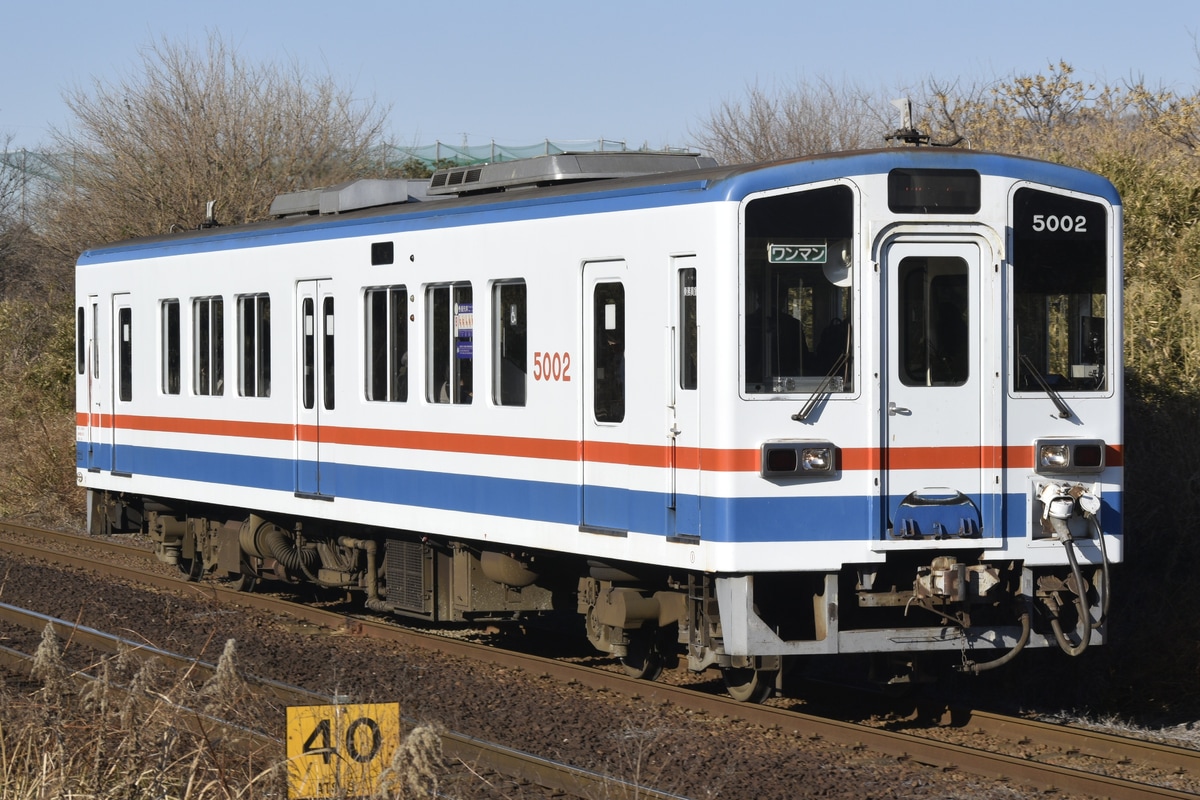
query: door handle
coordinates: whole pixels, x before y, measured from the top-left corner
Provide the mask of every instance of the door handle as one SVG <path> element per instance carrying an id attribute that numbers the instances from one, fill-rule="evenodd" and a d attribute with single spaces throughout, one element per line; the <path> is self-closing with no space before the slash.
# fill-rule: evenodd
<path id="1" fill-rule="evenodd" d="M 911 410 L 907 408 L 897 406 L 895 402 L 889 402 L 888 405 L 887 412 L 889 416 L 901 415 L 906 416 L 911 415 Z"/>

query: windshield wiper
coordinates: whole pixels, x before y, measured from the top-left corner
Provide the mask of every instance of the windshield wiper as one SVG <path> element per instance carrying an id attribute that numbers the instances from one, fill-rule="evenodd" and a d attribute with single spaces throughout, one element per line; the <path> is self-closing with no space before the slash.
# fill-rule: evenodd
<path id="1" fill-rule="evenodd" d="M 1019 361 L 1040 387 L 1051 399 L 1059 411 L 1059 417 L 1066 419 L 1073 417 L 1072 413 L 1059 393 L 1049 384 L 1026 354 L 1022 353 L 1019 357 Z"/>
<path id="2" fill-rule="evenodd" d="M 832 393 L 830 387 L 837 372 L 846 362 L 848 357 L 846 352 L 841 352 L 813 394 L 799 412 L 792 415 L 792 419 L 796 421 L 805 421 L 821 399 Z"/>

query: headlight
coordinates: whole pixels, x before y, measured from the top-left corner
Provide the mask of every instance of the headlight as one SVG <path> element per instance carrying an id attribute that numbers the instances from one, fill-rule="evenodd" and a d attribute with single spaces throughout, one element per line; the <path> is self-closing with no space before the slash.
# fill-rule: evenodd
<path id="1" fill-rule="evenodd" d="M 829 472 L 832 467 L 832 449 L 828 447 L 817 447 L 815 448 L 803 448 L 801 451 L 800 463 L 803 470 L 808 471 L 816 471 Z"/>
<path id="2" fill-rule="evenodd" d="M 777 440 L 764 443 L 761 449 L 761 473 L 763 477 L 821 477 L 835 474 L 837 469 L 837 448 L 827 441 Z"/>
<path id="3" fill-rule="evenodd" d="M 1104 470 L 1105 443 L 1101 440 L 1090 439 L 1086 440 L 1054 439 L 1056 440 L 1038 440 L 1035 444 L 1035 471 L 1041 474 L 1084 473 L 1098 473 Z"/>
<path id="4" fill-rule="evenodd" d="M 1061 444 L 1040 445 L 1038 453 L 1038 469 L 1061 469 L 1070 465 L 1070 449 L 1068 445 Z"/>

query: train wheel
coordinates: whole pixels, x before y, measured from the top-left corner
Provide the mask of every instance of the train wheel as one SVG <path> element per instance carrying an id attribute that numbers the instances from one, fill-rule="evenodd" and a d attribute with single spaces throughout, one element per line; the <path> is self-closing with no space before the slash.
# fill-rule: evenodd
<path id="1" fill-rule="evenodd" d="M 774 689 L 777 674 L 775 670 L 758 670 L 751 668 L 723 668 L 723 675 L 726 688 L 732 698 L 740 702 L 760 703 L 770 697 Z"/>
<path id="2" fill-rule="evenodd" d="M 620 659 L 626 674 L 633 678 L 654 681 L 661 675 L 665 659 L 658 642 L 656 631 L 630 631 L 626 656 Z"/>
<path id="3" fill-rule="evenodd" d="M 258 583 L 257 577 L 243 573 L 239 573 L 231 577 L 231 588 L 236 591 L 249 593 L 253 591 Z"/>
<path id="4" fill-rule="evenodd" d="M 202 574 L 203 566 L 202 561 L 197 558 L 180 558 L 178 564 L 181 571 L 186 576 L 186 580 L 191 581 L 197 581 Z"/>

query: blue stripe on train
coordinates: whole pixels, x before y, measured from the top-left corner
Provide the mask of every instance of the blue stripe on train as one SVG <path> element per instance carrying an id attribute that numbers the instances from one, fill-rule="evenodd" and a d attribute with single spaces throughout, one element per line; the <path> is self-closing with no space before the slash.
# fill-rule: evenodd
<path id="1" fill-rule="evenodd" d="M 553 483 L 512 478 L 433 472 L 394 468 L 326 463 L 320 465 L 340 498 L 414 506 L 575 526 L 579 524 L 662 535 L 673 535 L 666 492 Z M 873 496 L 823 496 L 815 497 L 700 498 L 700 534 L 704 540 L 715 542 L 806 542 L 859 540 L 879 529 L 880 499 Z M 122 446 L 122 461 L 133 466 L 134 474 L 291 494 L 296 490 L 298 464 L 295 460 L 142 447 Z M 1028 509 L 1025 493 L 1006 495 L 1007 526 L 1024 531 Z M 1121 530 L 1121 495 L 1105 494 L 1101 515 L 1108 531 Z M 971 497 L 981 508 L 986 522 L 999 496 Z M 92 463 L 111 465 L 111 446 L 96 446 Z M 77 443 L 77 466 L 87 468 L 87 443 Z M 677 505 L 696 504 L 695 498 L 679 496 Z M 895 507 L 901 498 L 890 498 L 889 508 Z"/>

